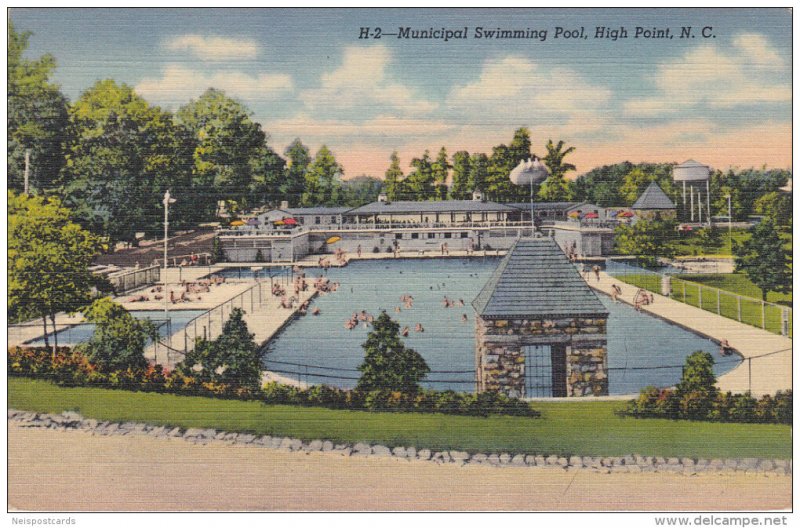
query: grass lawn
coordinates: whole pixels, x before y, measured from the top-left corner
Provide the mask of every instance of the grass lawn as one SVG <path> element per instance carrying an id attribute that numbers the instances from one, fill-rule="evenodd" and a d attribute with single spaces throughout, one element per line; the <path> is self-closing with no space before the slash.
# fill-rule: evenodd
<path id="1" fill-rule="evenodd" d="M 690 305 L 760 328 L 762 324 L 761 290 L 756 286 L 743 274 L 693 274 L 679 275 L 671 281 L 671 294 L 672 298 Z M 660 294 L 661 290 L 661 276 L 656 274 L 638 273 L 640 274 L 622 274 L 614 277 L 621 281 Z M 764 329 L 774 333 L 781 334 L 782 308 L 766 305 L 763 312 Z M 792 304 L 792 294 L 781 294 L 770 292 L 767 301 L 783 304 Z M 738 299 L 733 293 L 755 298 L 755 300 Z M 789 336 L 792 337 L 792 321 L 789 317 Z M 733 292 L 729 294 L 721 291 L 718 298 L 717 291 L 712 288 Z M 710 288 L 701 288 L 706 285 Z"/>
<path id="2" fill-rule="evenodd" d="M 731 247 L 727 227 L 718 228 L 719 237 L 715 244 L 704 244 L 696 233 L 696 231 L 678 238 L 672 243 L 676 256 L 700 256 L 731 257 Z M 749 230 L 743 229 L 733 229 L 731 233 L 731 237 L 735 243 L 741 243 L 749 237 Z"/>
<path id="3" fill-rule="evenodd" d="M 10 408 L 51 413 L 74 410 L 87 417 L 112 421 L 134 421 L 155 424 L 237 431 L 354 443 L 359 441 L 379 443 L 390 446 L 414 446 L 420 448 L 463 450 L 473 452 L 503 452 L 541 454 L 568 454 L 614 456 L 630 454 L 716 458 L 731 457 L 763 457 L 787 459 L 791 457 L 791 427 L 783 425 L 702 423 L 698 422 L 624 418 L 614 415 L 626 402 L 614 401 L 536 402 L 536 407 L 543 413 L 539 419 L 495 416 L 487 418 L 405 413 L 384 413 L 263 404 L 259 403 L 150 393 L 139 393 L 93 388 L 63 388 L 49 382 L 22 378 L 8 378 L 8 404 Z"/>

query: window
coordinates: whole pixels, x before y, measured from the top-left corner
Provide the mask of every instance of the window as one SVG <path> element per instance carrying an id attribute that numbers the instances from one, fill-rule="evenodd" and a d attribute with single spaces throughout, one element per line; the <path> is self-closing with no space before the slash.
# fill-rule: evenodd
<path id="1" fill-rule="evenodd" d="M 321 219 L 318 215 L 316 218 L 315 216 L 315 224 L 319 225 L 321 223 Z"/>
<path id="2" fill-rule="evenodd" d="M 331 216 L 330 222 L 331 224 L 335 224 L 337 223 L 336 218 L 336 216 Z"/>
<path id="3" fill-rule="evenodd" d="M 402 233 L 399 233 L 395 234 L 395 239 L 401 240 L 402 238 L 403 240 L 403 235 Z"/>
<path id="4" fill-rule="evenodd" d="M 468 238 L 468 232 L 461 232 L 460 236 L 462 239 L 467 238 Z"/>
<path id="5" fill-rule="evenodd" d="M 435 233 L 431 233 L 433 232 L 427 234 L 427 238 L 431 239 L 435 238 Z"/>
<path id="6" fill-rule="evenodd" d="M 452 233 L 446 232 L 448 233 L 444 233 L 443 235 L 445 239 L 449 239 L 452 238 Z"/>
<path id="7" fill-rule="evenodd" d="M 298 218 L 298 220 L 301 225 L 305 223 L 304 222 L 305 218 L 301 216 L 301 217 Z"/>
<path id="8" fill-rule="evenodd" d="M 411 233 L 411 239 L 418 239 L 419 237 L 419 233 Z"/>

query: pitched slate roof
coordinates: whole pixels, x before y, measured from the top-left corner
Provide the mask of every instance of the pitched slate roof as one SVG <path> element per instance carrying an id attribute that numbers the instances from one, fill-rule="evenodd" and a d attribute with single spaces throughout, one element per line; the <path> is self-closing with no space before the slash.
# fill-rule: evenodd
<path id="1" fill-rule="evenodd" d="M 352 207 L 329 207 L 321 206 L 319 207 L 293 208 L 286 209 L 286 211 L 293 215 L 313 215 L 317 214 L 322 215 L 329 215 L 342 214 L 352 209 Z"/>
<path id="2" fill-rule="evenodd" d="M 501 318 L 593 316 L 605 317 L 608 311 L 552 238 L 528 238 L 517 241 L 500 263 L 472 304 L 479 316 L 486 318 Z"/>
<path id="3" fill-rule="evenodd" d="M 533 210 L 567 210 L 573 207 L 586 203 L 587 202 L 533 202 Z M 517 202 L 505 204 L 524 211 L 529 211 L 531 207 L 530 202 Z"/>
<path id="4" fill-rule="evenodd" d="M 646 210 L 655 209 L 675 209 L 676 207 L 672 201 L 664 192 L 657 183 L 653 181 L 649 185 L 632 206 L 632 209 L 642 209 Z"/>
<path id="5" fill-rule="evenodd" d="M 495 202 L 471 200 L 445 200 L 443 201 L 403 201 L 381 202 L 377 201 L 349 211 L 347 215 L 362 215 L 400 213 L 421 213 L 454 212 L 509 211 L 516 211 L 513 207 Z"/>

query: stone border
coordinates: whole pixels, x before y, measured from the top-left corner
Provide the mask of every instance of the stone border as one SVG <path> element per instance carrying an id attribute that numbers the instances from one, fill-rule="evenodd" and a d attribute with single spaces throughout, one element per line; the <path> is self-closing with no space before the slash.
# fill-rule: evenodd
<path id="1" fill-rule="evenodd" d="M 44 428 L 58 430 L 79 430 L 95 435 L 141 435 L 159 438 L 177 438 L 196 444 L 204 445 L 213 442 L 221 442 L 230 445 L 247 445 L 296 452 L 322 452 L 352 457 L 364 456 L 426 461 L 440 464 L 449 463 L 460 465 L 485 465 L 497 467 L 544 467 L 571 470 L 581 469 L 602 473 L 640 473 L 665 472 L 686 474 L 740 472 L 773 476 L 791 475 L 793 470 L 792 460 L 747 458 L 737 459 L 704 459 L 632 455 L 607 457 L 541 455 L 468 453 L 464 451 L 438 451 L 408 447 L 389 447 L 377 444 L 358 443 L 354 444 L 336 444 L 328 440 L 313 440 L 306 442 L 295 438 L 220 431 L 210 429 L 170 427 L 131 422 L 118 423 L 85 418 L 76 412 L 66 411 L 57 415 L 8 409 L 7 414 L 9 422 L 16 422 L 22 427 Z"/>

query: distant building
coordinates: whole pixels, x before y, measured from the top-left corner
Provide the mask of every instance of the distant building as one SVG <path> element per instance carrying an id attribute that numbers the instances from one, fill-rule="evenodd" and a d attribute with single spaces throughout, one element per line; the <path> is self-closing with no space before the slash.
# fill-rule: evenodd
<path id="1" fill-rule="evenodd" d="M 676 205 L 672 201 L 655 181 L 652 181 L 635 202 L 631 208 L 637 217 L 643 219 L 672 219 L 676 218 Z"/>

